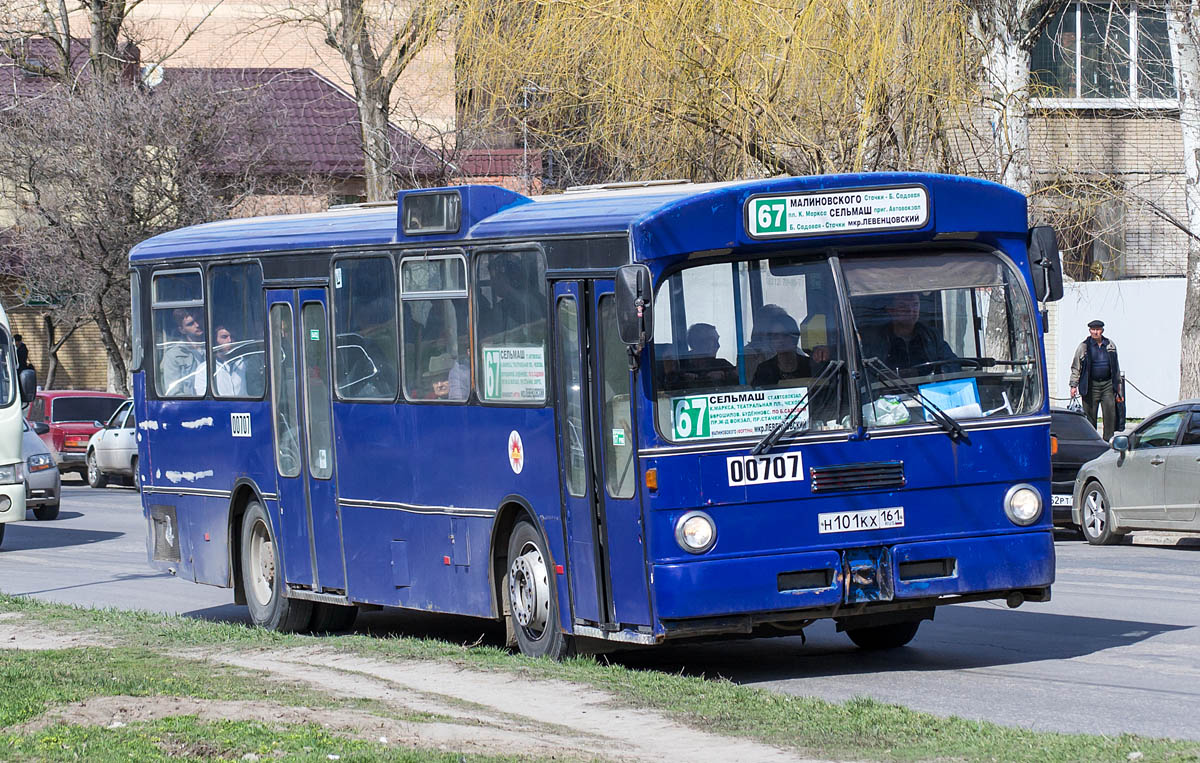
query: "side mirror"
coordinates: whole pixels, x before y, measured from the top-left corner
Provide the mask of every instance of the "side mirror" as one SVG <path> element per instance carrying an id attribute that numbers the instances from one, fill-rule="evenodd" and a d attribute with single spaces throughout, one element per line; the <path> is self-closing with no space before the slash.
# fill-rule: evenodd
<path id="1" fill-rule="evenodd" d="M 1130 445 L 1128 436 L 1124 435 L 1117 435 L 1112 438 L 1111 447 L 1116 450 L 1122 453 L 1128 451 Z"/>
<path id="2" fill-rule="evenodd" d="M 644 265 L 624 265 L 617 271 L 615 290 L 617 308 L 618 330 L 621 341 L 630 348 L 631 353 L 636 356 L 646 344 L 652 340 L 653 330 L 652 280 L 649 268 Z"/>
<path id="3" fill-rule="evenodd" d="M 1041 302 L 1059 301 L 1063 296 L 1063 279 L 1061 258 L 1054 229 L 1049 226 L 1037 226 L 1029 230 L 1027 242 L 1028 255 L 1034 289 L 1036 299 Z"/>
<path id="4" fill-rule="evenodd" d="M 50 429 L 49 425 L 44 422 L 31 422 L 31 426 L 34 432 L 38 435 L 42 435 L 48 433 Z"/>
<path id="5" fill-rule="evenodd" d="M 22 369 L 18 374 L 18 383 L 20 392 L 21 400 L 23 404 L 33 401 L 36 396 L 37 388 L 37 375 L 35 370 L 31 368 Z"/>
<path id="6" fill-rule="evenodd" d="M 108 425 L 98 420 L 93 420 L 92 424 L 99 429 L 107 429 Z"/>

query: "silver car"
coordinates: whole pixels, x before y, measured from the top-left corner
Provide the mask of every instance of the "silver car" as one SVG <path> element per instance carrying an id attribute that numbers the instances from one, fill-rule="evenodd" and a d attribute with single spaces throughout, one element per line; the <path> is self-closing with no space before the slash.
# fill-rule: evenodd
<path id="1" fill-rule="evenodd" d="M 1083 466 L 1075 482 L 1072 515 L 1089 542 L 1098 545 L 1114 543 L 1130 530 L 1151 529 L 1178 531 L 1200 531 L 1200 400 L 1187 400 L 1167 406 L 1147 418 L 1132 434 L 1114 436 L 1111 449 Z"/>
<path id="2" fill-rule="evenodd" d="M 38 427 L 48 431 L 48 425 L 43 423 L 31 425 L 28 421 L 23 421 L 22 454 L 25 461 L 26 507 L 31 509 L 38 520 L 52 520 L 58 517 L 60 505 L 61 487 L 61 476 L 53 455 L 39 435 Z"/>
<path id="3" fill-rule="evenodd" d="M 119 476 L 127 480 L 136 487 L 140 487 L 137 471 L 137 456 L 136 427 L 133 413 L 132 400 L 126 399 L 117 409 L 106 423 L 90 437 L 86 446 L 86 477 L 89 485 L 94 488 L 104 488 L 111 476 Z"/>

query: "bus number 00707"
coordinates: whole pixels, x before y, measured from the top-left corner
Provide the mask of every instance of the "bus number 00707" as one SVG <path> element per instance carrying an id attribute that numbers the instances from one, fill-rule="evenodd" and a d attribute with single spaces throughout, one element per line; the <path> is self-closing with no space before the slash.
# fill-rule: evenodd
<path id="1" fill-rule="evenodd" d="M 747 484 L 763 484 L 804 480 L 802 461 L 800 453 L 784 453 L 784 454 L 765 456 L 736 456 L 727 459 L 727 467 L 728 485 L 733 486 Z"/>

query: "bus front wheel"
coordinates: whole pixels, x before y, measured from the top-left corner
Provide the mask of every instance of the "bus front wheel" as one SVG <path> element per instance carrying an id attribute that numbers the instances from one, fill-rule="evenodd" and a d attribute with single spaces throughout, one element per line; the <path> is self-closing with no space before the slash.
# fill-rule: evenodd
<path id="1" fill-rule="evenodd" d="M 570 655 L 573 650 L 572 638 L 561 631 L 559 623 L 557 588 L 545 544 L 538 530 L 529 521 L 521 520 L 515 526 L 508 545 L 508 568 L 506 581 L 509 604 L 509 618 L 520 651 L 527 656 L 558 660 Z"/>
<path id="2" fill-rule="evenodd" d="M 881 650 L 901 647 L 907 645 L 915 636 L 921 624 L 918 620 L 876 626 L 856 628 L 847 628 L 846 633 L 855 645 L 865 650 Z"/>
<path id="3" fill-rule="evenodd" d="M 282 632 L 294 632 L 307 629 L 312 615 L 312 602 L 287 598 L 284 594 L 283 572 L 270 521 L 261 503 L 252 500 L 247 506 L 241 529 L 241 568 L 247 604 L 253 623 L 258 626 Z"/>

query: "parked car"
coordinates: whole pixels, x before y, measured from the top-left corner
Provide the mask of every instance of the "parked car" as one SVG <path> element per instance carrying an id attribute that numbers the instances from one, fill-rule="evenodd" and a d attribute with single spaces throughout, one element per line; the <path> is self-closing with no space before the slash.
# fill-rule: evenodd
<path id="1" fill-rule="evenodd" d="M 1074 526 L 1072 520 L 1073 495 L 1076 478 L 1081 467 L 1086 463 L 1108 451 L 1109 446 L 1081 412 L 1070 411 L 1064 408 L 1051 408 L 1051 434 L 1054 444 L 1052 448 L 1052 478 L 1051 503 L 1054 526 L 1067 527 Z"/>
<path id="2" fill-rule="evenodd" d="M 48 424 L 48 431 L 40 436 L 54 456 L 60 472 L 86 475 L 85 455 L 88 439 L 113 413 L 125 398 L 115 393 L 87 391 L 46 390 L 38 392 L 34 401 L 30 405 L 27 418 L 32 424 L 43 423 Z"/>
<path id="3" fill-rule="evenodd" d="M 49 426 L 43 423 L 31 425 L 26 420 L 23 424 L 22 453 L 25 463 L 26 505 L 32 511 L 38 520 L 55 520 L 59 513 L 61 489 L 61 477 L 53 456 L 39 435 L 38 429 L 48 430 Z"/>
<path id="4" fill-rule="evenodd" d="M 1101 545 L 1117 542 L 1129 530 L 1154 529 L 1177 531 L 1200 531 L 1200 400 L 1187 400 L 1164 407 L 1146 419 L 1128 436 L 1118 435 L 1113 438 L 1111 449 L 1082 467 L 1075 482 L 1073 518 L 1091 544 Z"/>
<path id="5" fill-rule="evenodd" d="M 136 487 L 140 487 L 137 469 L 137 454 L 136 429 L 131 400 L 126 399 L 102 427 L 93 434 L 86 444 L 86 478 L 90 487 L 99 488 L 106 486 L 110 477 L 117 475 L 126 478 Z"/>

